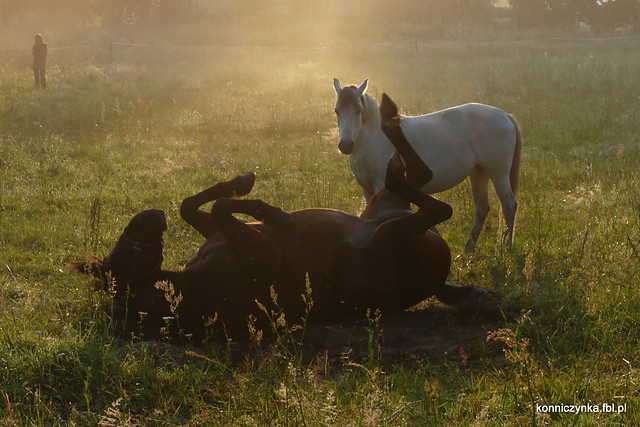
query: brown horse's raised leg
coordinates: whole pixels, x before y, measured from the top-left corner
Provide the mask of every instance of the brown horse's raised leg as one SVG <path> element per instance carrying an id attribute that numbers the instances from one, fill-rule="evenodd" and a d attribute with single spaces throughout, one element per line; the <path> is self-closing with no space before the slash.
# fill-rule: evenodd
<path id="1" fill-rule="evenodd" d="M 442 238 L 434 233 L 427 234 L 424 238 L 431 242 L 426 245 L 414 244 L 414 237 L 424 235 L 429 229 L 451 217 L 453 211 L 449 205 L 421 192 L 407 182 L 404 172 L 404 167 L 398 159 L 392 157 L 388 165 L 385 184 L 387 190 L 417 205 L 420 209 L 414 214 L 389 220 L 381 224 L 364 246 L 365 256 L 376 271 L 376 275 L 383 277 L 386 265 L 393 275 L 405 288 L 389 290 L 381 288 L 377 290 L 382 297 L 378 304 L 396 309 L 401 309 L 417 303 L 429 296 L 434 295 L 441 301 L 447 304 L 454 304 L 478 299 L 488 294 L 485 289 L 469 286 L 457 286 L 446 283 L 451 261 L 449 248 Z"/>
<path id="2" fill-rule="evenodd" d="M 219 230 L 219 228 L 210 213 L 199 210 L 200 206 L 204 204 L 222 197 L 242 196 L 248 194 L 251 190 L 255 181 L 255 175 L 251 172 L 237 177 L 229 181 L 217 184 L 193 196 L 184 199 L 181 205 L 180 210 L 181 217 L 203 236 L 207 238 Z"/>
<path id="3" fill-rule="evenodd" d="M 270 205 L 260 200 L 239 200 L 220 198 L 214 205 L 211 212 L 212 217 L 227 241 L 231 249 L 242 263 L 247 262 L 247 266 L 253 269 L 257 263 L 256 255 L 268 248 L 268 252 L 276 252 L 274 244 L 266 235 L 257 229 L 233 217 L 232 213 L 241 213 L 249 215 L 268 225 L 281 225 L 292 215 L 279 208 Z"/>
<path id="4" fill-rule="evenodd" d="M 439 287 L 444 284 L 449 273 L 451 258 L 449 249 L 445 241 L 435 233 L 427 233 L 430 228 L 450 217 L 452 213 L 451 206 L 422 193 L 407 182 L 404 165 L 398 157 L 394 156 L 389 161 L 386 174 L 385 187 L 380 193 L 387 192 L 415 204 L 420 208 L 418 212 L 389 219 L 378 226 L 376 230 L 362 247 L 362 254 L 366 267 L 367 274 L 366 285 L 351 289 L 345 300 L 364 301 L 363 305 L 385 311 L 397 311 L 405 309 L 435 294 Z"/>
<path id="5" fill-rule="evenodd" d="M 241 200 L 237 200 L 226 198 L 220 198 L 214 205 L 212 209 L 212 214 L 217 221 L 221 217 L 237 213 L 245 214 L 251 216 L 257 220 L 269 225 L 279 225 L 285 222 L 292 214 L 277 207 L 272 206 L 261 200 L 253 200 L 247 199 Z"/>
<path id="6" fill-rule="evenodd" d="M 409 183 L 416 188 L 421 188 L 433 178 L 433 171 L 426 165 L 406 138 L 400 126 L 401 121 L 396 104 L 385 94 L 383 94 L 380 110 L 382 130 L 389 139 L 394 147 L 401 155 L 406 165 L 406 172 Z"/>
<path id="7" fill-rule="evenodd" d="M 388 166 L 385 186 L 395 193 L 405 198 L 420 207 L 419 211 L 415 214 L 406 218 L 406 224 L 402 225 L 419 232 L 426 232 L 425 227 L 435 221 L 434 225 L 451 217 L 453 211 L 449 205 L 421 192 L 407 182 L 402 174 L 401 165 L 392 158 Z M 489 293 L 483 288 L 472 286 L 457 286 L 442 281 L 435 286 L 434 291 L 436 298 L 446 304 L 485 304 L 489 299 Z"/>
<path id="8" fill-rule="evenodd" d="M 450 218 L 453 212 L 451 206 L 446 203 L 436 199 L 429 195 L 423 193 L 414 186 L 410 184 L 405 176 L 405 168 L 397 157 L 393 156 L 388 163 L 385 181 L 385 188 L 392 193 L 414 204 L 419 207 L 419 211 L 416 213 L 407 217 L 399 218 L 405 221 L 408 227 L 412 225 L 412 231 L 416 233 L 424 233 L 432 227 Z"/>

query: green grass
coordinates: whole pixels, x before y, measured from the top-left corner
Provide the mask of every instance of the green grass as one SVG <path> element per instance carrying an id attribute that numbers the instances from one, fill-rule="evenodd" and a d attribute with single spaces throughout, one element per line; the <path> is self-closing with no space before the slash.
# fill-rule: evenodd
<path id="1" fill-rule="evenodd" d="M 447 45 L 425 43 L 369 46 L 363 34 L 338 47 L 312 50 L 193 50 L 117 48 L 115 52 L 51 51 L 48 70 L 49 90 L 33 89 L 28 64 L 6 54 L 0 58 L 0 413 L 0 425 L 508 425 L 639 425 L 640 249 L 640 148 L 636 122 L 640 114 L 640 58 L 637 41 L 602 44 Z M 337 147 L 332 77 L 351 84 L 370 78 L 370 93 L 378 97 L 387 91 L 406 114 L 420 114 L 471 100 L 492 104 L 516 115 L 525 134 L 515 245 L 509 252 L 497 246 L 498 204 L 493 193 L 489 229 L 482 233 L 477 252 L 454 260 L 451 282 L 488 287 L 503 295 L 505 311 L 521 313 L 505 321 L 497 340 L 506 352 L 485 354 L 482 349 L 498 345 L 495 341 L 465 342 L 465 349 L 390 361 L 376 356 L 333 363 L 303 360 L 275 344 L 254 348 L 238 363 L 223 344 L 209 344 L 198 352 L 110 338 L 104 298 L 90 290 L 85 279 L 67 271 L 65 262 L 107 253 L 132 215 L 149 206 L 166 210 L 169 220 L 164 267 L 181 268 L 199 244 L 201 238 L 178 218 L 180 200 L 215 182 L 253 169 L 258 177 L 253 195 L 288 209 L 320 206 L 359 212 L 363 207 L 362 195 Z M 466 183 L 439 196 L 454 207 L 454 217 L 440 228 L 455 255 L 460 254 L 473 218 L 469 187 Z M 627 404 L 625 414 L 534 414 L 533 404 L 588 404 Z"/>

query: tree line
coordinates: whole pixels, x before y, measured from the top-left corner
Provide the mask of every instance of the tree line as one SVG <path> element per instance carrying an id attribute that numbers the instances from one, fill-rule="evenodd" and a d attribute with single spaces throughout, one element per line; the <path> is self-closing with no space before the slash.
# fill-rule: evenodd
<path id="1" fill-rule="evenodd" d="M 361 16 L 353 19 L 368 19 L 374 22 L 416 22 L 435 23 L 444 25 L 472 23 L 482 25 L 489 25 L 499 19 L 510 22 L 513 27 L 519 29 L 540 27 L 573 29 L 582 22 L 597 31 L 613 29 L 622 26 L 640 26 L 640 0 L 393 0 L 360 0 Z M 184 23 L 210 17 L 211 11 L 205 7 L 208 0 L 0 0 L 0 24 L 7 26 L 20 23 L 39 24 L 43 22 L 54 22 L 64 26 L 92 27 L 151 26 Z M 323 15 L 317 12 L 327 5 L 329 0 L 235 0 L 222 7 L 218 14 L 271 17 L 286 10 L 291 14 L 299 14 L 301 19 L 320 19 Z M 209 0 L 212 5 L 221 0 Z"/>
<path id="2" fill-rule="evenodd" d="M 613 29 L 621 26 L 638 25 L 640 20 L 640 0 L 510 0 L 516 22 L 519 27 L 535 27 L 539 26 L 572 28 L 580 23 L 589 24 L 595 31 Z"/>
<path id="3" fill-rule="evenodd" d="M 196 3 L 192 0 L 35 0 L 0 0 L 0 20 L 6 25 L 30 24 L 35 25 L 49 24 L 53 23 L 65 27 L 103 27 L 153 25 L 160 25 L 186 21 L 196 19 L 199 15 Z"/>
<path id="4" fill-rule="evenodd" d="M 621 26 L 640 26 L 640 0 L 506 0 L 501 2 L 494 0 L 397 0 L 393 2 L 386 0 L 374 0 L 377 4 L 372 14 L 389 19 L 408 21 L 426 21 L 450 24 L 471 23 L 489 25 L 500 19 L 511 21 L 513 27 L 519 29 L 542 27 L 547 28 L 573 29 L 583 24 L 591 27 L 596 31 L 611 30 Z"/>

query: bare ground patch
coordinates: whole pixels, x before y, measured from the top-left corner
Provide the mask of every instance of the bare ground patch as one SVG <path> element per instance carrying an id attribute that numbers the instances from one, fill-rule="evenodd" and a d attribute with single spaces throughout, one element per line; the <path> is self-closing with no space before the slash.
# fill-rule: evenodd
<path id="1" fill-rule="evenodd" d="M 367 319 L 355 318 L 307 326 L 304 339 L 303 354 L 306 358 L 325 353 L 331 364 L 344 357 L 354 360 L 363 360 L 370 355 L 371 348 L 379 343 L 379 355 L 384 363 L 412 362 L 425 359 L 432 360 L 462 353 L 468 361 L 502 352 L 499 347 L 486 342 L 487 332 L 499 328 L 504 322 L 504 316 L 497 304 L 490 306 L 447 306 L 435 301 L 428 300 L 405 312 L 383 316 L 376 324 L 371 325 Z"/>

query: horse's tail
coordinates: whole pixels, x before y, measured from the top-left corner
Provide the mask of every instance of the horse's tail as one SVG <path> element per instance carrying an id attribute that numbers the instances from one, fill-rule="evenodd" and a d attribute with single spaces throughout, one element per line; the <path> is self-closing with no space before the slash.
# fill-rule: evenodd
<path id="1" fill-rule="evenodd" d="M 510 119 L 514 126 L 516 133 L 516 144 L 513 157 L 512 162 L 510 173 L 510 182 L 513 193 L 517 194 L 518 189 L 519 185 L 519 174 L 521 161 L 522 141 L 522 136 L 519 124 L 513 115 L 507 114 L 508 118 Z"/>

